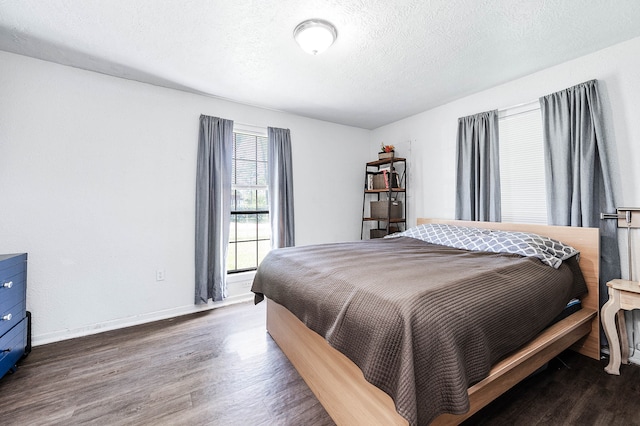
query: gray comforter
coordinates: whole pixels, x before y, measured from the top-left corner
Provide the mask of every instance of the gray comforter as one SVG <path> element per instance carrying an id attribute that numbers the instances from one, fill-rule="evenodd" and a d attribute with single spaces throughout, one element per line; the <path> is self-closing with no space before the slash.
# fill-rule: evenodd
<path id="1" fill-rule="evenodd" d="M 467 387 L 487 376 L 493 364 L 535 336 L 557 316 L 575 293 L 573 274 L 565 263 L 557 269 L 544 265 L 537 259 L 508 254 L 473 252 L 431 244 L 408 237 L 280 249 L 270 252 L 260 265 L 252 287 L 257 303 L 266 297 L 286 307 L 311 329 L 325 337 L 329 344 L 350 358 L 363 372 L 367 380 L 393 397 L 397 411 L 413 425 L 426 425 L 441 413 L 461 414 L 469 410 Z"/>

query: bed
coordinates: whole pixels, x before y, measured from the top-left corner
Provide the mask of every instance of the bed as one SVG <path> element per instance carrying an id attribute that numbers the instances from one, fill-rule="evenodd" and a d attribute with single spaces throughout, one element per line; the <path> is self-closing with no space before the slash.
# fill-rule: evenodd
<path id="1" fill-rule="evenodd" d="M 439 309 L 423 309 L 419 315 L 410 314 L 411 320 L 395 320 L 397 311 L 405 311 L 405 305 L 420 306 L 412 301 L 388 309 L 379 296 L 358 299 L 348 290 L 350 283 L 342 281 L 342 264 L 330 262 L 327 276 L 322 280 L 333 285 L 328 294 L 319 298 L 328 300 L 349 298 L 349 304 L 338 314 L 339 321 L 326 324 L 315 318 L 337 308 L 331 303 L 322 306 L 314 292 L 322 265 L 306 268 L 304 255 L 297 255 L 313 248 L 287 252 L 287 268 L 274 261 L 259 269 L 253 291 L 262 296 L 262 283 L 272 267 L 271 277 L 284 276 L 284 270 L 298 269 L 306 272 L 304 279 L 310 283 L 306 303 L 298 303 L 322 312 L 304 313 L 289 295 L 299 284 L 286 288 L 287 279 L 267 296 L 267 323 L 268 331 L 284 352 L 337 424 L 425 424 L 425 418 L 434 424 L 457 424 L 477 411 L 559 353 L 572 345 L 581 353 L 597 359 L 599 355 L 599 337 L 597 317 L 598 229 L 430 220 L 422 219 L 419 223 L 441 223 L 486 228 L 532 232 L 562 241 L 580 250 L 580 266 L 589 292 L 582 297 L 582 309 L 533 336 L 526 336 L 526 330 L 508 338 L 498 335 L 496 342 L 480 343 L 491 347 L 490 355 L 477 356 L 474 348 L 464 342 L 474 342 L 477 336 L 462 334 L 454 340 L 463 342 L 462 355 L 452 358 L 465 358 L 465 364 L 443 364 L 444 370 L 424 368 L 423 357 L 432 362 L 452 356 L 421 355 L 414 347 L 438 348 L 435 354 L 454 354 L 459 349 L 447 346 L 449 338 L 463 328 L 465 333 L 482 318 L 470 311 L 463 310 L 469 318 L 464 327 L 456 326 L 453 335 L 447 328 L 450 322 L 455 325 L 459 315 L 449 315 L 450 305 L 445 305 L 443 319 L 431 314 Z M 485 263 L 497 261 L 498 268 L 506 268 L 504 262 L 516 262 L 519 280 L 540 273 L 547 274 L 550 268 L 535 266 L 541 262 L 524 260 L 519 256 L 492 256 L 477 258 L 463 254 L 462 258 L 469 271 L 482 270 Z M 388 265 L 414 265 L 409 268 L 397 268 L 399 279 L 404 279 L 403 270 L 423 267 L 413 261 L 411 253 L 423 250 L 419 244 L 404 237 L 395 242 L 385 241 L 370 244 L 396 252 L 384 255 Z M 418 403 L 426 395 L 438 395 L 450 405 L 441 410 L 437 402 L 431 412 L 414 414 L 411 403 L 424 411 L 425 404 Z M 545 309 L 523 306 L 523 318 L 531 317 L 526 323 L 540 316 L 540 321 L 547 322 Z M 391 334 L 380 335 L 377 325 L 384 310 L 391 313 Z M 450 294 L 458 298 L 455 306 L 463 306 L 471 293 L 459 293 L 448 288 L 443 291 L 435 289 L 435 295 Z M 359 303 L 376 308 L 359 319 L 352 307 Z M 556 280 L 555 275 L 543 275 L 545 284 L 521 286 L 531 292 L 548 285 L 546 281 Z M 404 301 L 404 287 L 388 286 L 381 298 L 386 299 L 386 294 L 402 293 L 400 299 Z M 512 274 L 511 269 L 501 269 L 496 274 L 489 268 L 489 280 L 499 280 L 502 276 Z M 439 384 L 425 394 L 420 383 L 425 374 L 430 382 Z M 434 255 L 447 263 L 460 253 L 438 252 Z M 411 377 L 407 382 L 418 390 L 415 396 L 407 395 L 404 376 Z M 424 337 L 415 331 L 430 328 L 434 337 Z M 426 316 L 437 317 L 439 322 L 420 323 Z M 383 353 L 382 358 L 367 353 L 372 347 Z M 439 277 L 445 272 L 433 272 L 430 277 L 437 284 Z M 505 320 L 493 314 L 486 315 L 492 322 Z M 351 341 L 357 344 L 357 352 L 344 345 Z M 519 325 L 515 323 L 506 328 L 509 335 Z M 461 280 L 469 282 L 479 278 L 464 276 Z M 547 288 L 534 298 L 546 297 Z M 550 298 L 542 302 L 531 303 L 555 304 Z M 369 278 L 373 286 L 380 285 L 375 278 Z M 501 348 L 495 360 L 494 345 Z M 471 387 L 459 389 L 461 384 L 473 383 Z M 456 401 L 462 391 L 465 401 Z M 438 415 L 441 411 L 459 413 Z M 340 256 L 349 257 L 350 253 L 346 251 Z M 395 395 L 396 405 L 389 395 Z M 273 300 L 282 301 L 286 308 Z M 400 328 L 392 329 L 397 321 Z"/>

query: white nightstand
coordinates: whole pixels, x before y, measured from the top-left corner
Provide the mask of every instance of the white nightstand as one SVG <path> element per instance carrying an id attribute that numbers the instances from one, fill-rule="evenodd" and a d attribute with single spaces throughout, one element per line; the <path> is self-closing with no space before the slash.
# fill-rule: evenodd
<path id="1" fill-rule="evenodd" d="M 628 342 L 625 325 L 624 313 L 619 310 L 625 310 L 640 309 L 640 283 L 632 281 L 619 279 L 615 279 L 607 283 L 609 298 L 602 308 L 601 313 L 601 319 L 605 333 L 609 343 L 610 359 L 609 363 L 605 369 L 606 373 L 618 375 L 621 362 L 628 363 Z M 618 326 L 620 330 L 620 340 L 617 333 L 615 323 L 616 315 L 618 315 Z M 621 357 L 621 342 L 623 352 Z"/>

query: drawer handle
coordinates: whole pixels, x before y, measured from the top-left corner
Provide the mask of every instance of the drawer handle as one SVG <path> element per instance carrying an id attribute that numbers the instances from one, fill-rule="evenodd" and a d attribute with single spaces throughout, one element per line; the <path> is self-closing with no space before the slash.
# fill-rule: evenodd
<path id="1" fill-rule="evenodd" d="M 6 321 L 10 321 L 12 319 L 12 315 L 13 314 L 9 313 L 7 314 L 3 316 L 2 316 L 1 320 Z"/>
<path id="2" fill-rule="evenodd" d="M 13 282 L 11 281 L 7 282 L 4 282 L 2 285 L 3 288 L 7 288 L 8 289 L 12 288 L 13 284 Z"/>
<path id="3" fill-rule="evenodd" d="M 0 352 L 1 353 L 7 352 L 11 352 L 12 350 L 12 348 L 6 348 L 8 349 L 4 349 L 1 351 Z"/>

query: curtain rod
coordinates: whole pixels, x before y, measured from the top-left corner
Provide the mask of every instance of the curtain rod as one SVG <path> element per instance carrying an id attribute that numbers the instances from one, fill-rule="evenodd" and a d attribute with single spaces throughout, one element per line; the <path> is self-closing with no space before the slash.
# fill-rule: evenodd
<path id="1" fill-rule="evenodd" d="M 237 126 L 237 130 L 241 133 L 245 133 L 256 134 L 260 135 L 267 134 L 267 130 L 268 126 L 262 126 L 244 123 L 234 121 L 234 127 Z"/>
<path id="2" fill-rule="evenodd" d="M 509 117 L 514 116 L 532 111 L 540 108 L 539 100 L 534 100 L 507 107 L 498 110 L 498 114 L 499 118 Z"/>
<path id="3" fill-rule="evenodd" d="M 500 109 L 498 110 L 500 111 L 509 109 L 518 108 L 530 105 L 530 104 L 539 103 L 539 99 L 536 99 L 532 100 L 514 105 Z"/>

